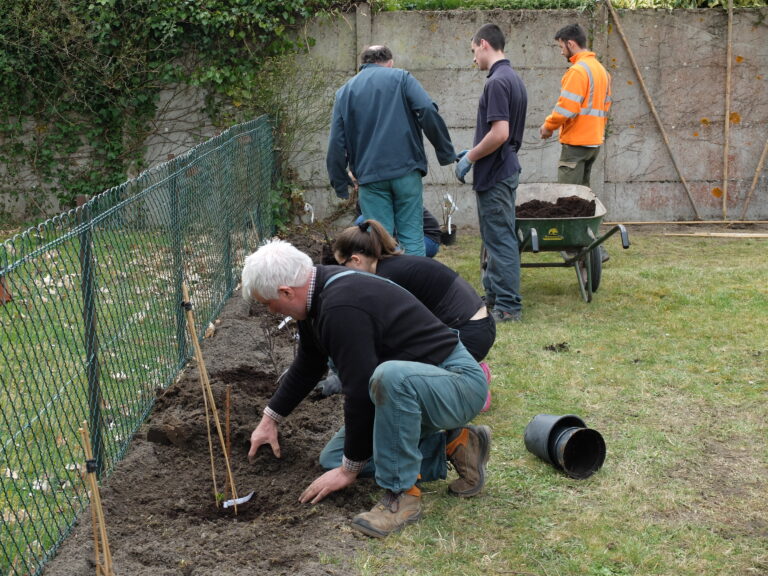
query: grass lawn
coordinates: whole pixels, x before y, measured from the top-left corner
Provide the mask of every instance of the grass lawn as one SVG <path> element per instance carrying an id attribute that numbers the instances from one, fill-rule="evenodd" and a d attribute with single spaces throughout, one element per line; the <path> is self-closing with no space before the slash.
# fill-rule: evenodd
<path id="1" fill-rule="evenodd" d="M 495 346 L 487 359 L 493 372 L 491 410 L 476 419 L 493 427 L 494 437 L 487 487 L 481 496 L 463 501 L 447 496 L 445 481 L 425 485 L 425 518 L 398 535 L 372 544 L 357 560 L 363 575 L 460 575 L 613 576 L 636 575 L 703 576 L 768 575 L 768 239 L 667 236 L 661 228 L 629 227 L 631 247 L 622 251 L 618 234 L 606 242 L 612 259 L 604 265 L 600 288 L 589 305 L 581 299 L 573 268 L 522 269 L 523 322 L 500 325 Z M 538 413 L 576 414 L 604 437 L 608 453 L 603 468 L 586 480 L 572 480 L 526 450 L 523 440 L 524 427 Z M 443 247 L 437 258 L 457 270 L 479 289 L 479 237 L 462 228 L 455 246 Z M 544 261 L 557 255 L 525 253 L 522 261 Z M 691 233 L 703 231 L 692 227 L 676 231 Z"/>

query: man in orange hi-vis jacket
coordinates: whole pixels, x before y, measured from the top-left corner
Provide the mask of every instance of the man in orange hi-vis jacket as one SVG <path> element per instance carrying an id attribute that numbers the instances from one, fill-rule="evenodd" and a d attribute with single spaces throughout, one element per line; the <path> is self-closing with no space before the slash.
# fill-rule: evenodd
<path id="1" fill-rule="evenodd" d="M 608 114 L 611 104 L 611 77 L 592 51 L 586 49 L 586 33 L 579 24 L 570 24 L 560 29 L 555 36 L 563 55 L 572 65 L 563 76 L 561 83 L 561 91 L 555 108 L 540 127 L 540 135 L 543 140 L 551 137 L 556 130 L 560 130 L 561 155 L 558 166 L 558 182 L 589 186 L 591 169 L 603 143 Z"/>

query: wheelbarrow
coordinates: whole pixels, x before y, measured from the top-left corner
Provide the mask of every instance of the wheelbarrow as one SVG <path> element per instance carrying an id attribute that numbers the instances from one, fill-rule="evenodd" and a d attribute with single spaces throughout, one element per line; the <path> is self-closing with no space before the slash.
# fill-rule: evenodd
<path id="1" fill-rule="evenodd" d="M 589 187 L 569 184 L 551 183 L 530 183 L 517 186 L 516 207 L 532 200 L 554 203 L 560 198 L 575 196 L 590 201 L 595 200 L 595 215 L 586 217 L 524 218 L 516 218 L 516 232 L 518 239 L 518 247 L 521 254 L 521 268 L 562 267 L 574 267 L 581 296 L 585 302 L 592 302 L 593 294 L 598 290 L 602 274 L 602 262 L 600 246 L 609 238 L 618 232 L 621 236 L 623 249 L 629 248 L 630 244 L 626 228 L 619 223 L 602 235 L 598 236 L 601 222 L 606 213 L 606 209 L 599 199 L 594 195 Z M 559 251 L 563 257 L 562 261 L 542 262 L 522 262 L 522 252 L 540 253 L 538 252 Z M 483 272 L 486 266 L 486 253 L 483 246 L 481 257 Z"/>

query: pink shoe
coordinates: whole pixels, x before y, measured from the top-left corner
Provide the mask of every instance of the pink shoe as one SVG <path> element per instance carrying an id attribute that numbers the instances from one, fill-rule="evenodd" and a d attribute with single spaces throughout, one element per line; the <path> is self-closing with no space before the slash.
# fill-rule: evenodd
<path id="1" fill-rule="evenodd" d="M 486 400 L 484 405 L 480 412 L 486 412 L 490 409 L 491 399 L 491 392 L 489 388 Z"/>
<path id="2" fill-rule="evenodd" d="M 484 405 L 480 412 L 486 412 L 489 410 L 491 402 L 491 397 L 490 384 L 492 377 L 491 372 L 489 366 L 485 362 L 481 362 L 480 365 L 486 377 L 489 387 L 487 397 Z"/>
<path id="3" fill-rule="evenodd" d="M 488 384 L 490 385 L 491 380 L 492 376 L 490 368 L 487 363 L 483 362 L 480 362 L 479 364 L 483 371 L 486 377 Z"/>

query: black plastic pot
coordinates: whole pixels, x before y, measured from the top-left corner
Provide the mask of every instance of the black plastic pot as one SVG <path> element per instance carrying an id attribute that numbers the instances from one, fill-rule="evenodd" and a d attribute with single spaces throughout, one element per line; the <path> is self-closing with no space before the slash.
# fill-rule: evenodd
<path id="1" fill-rule="evenodd" d="M 524 434 L 524 440 L 527 450 L 573 478 L 580 479 L 587 478 L 596 472 L 604 462 L 606 454 L 605 442 L 598 431 L 588 428 L 582 419 L 575 415 L 563 415 L 537 414 L 526 427 Z"/>
<path id="2" fill-rule="evenodd" d="M 442 244 L 448 246 L 454 244 L 456 240 L 457 230 L 455 226 L 452 226 L 450 234 L 445 228 L 441 227 L 441 232 L 440 236 Z"/>

